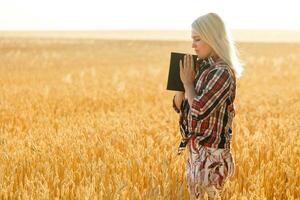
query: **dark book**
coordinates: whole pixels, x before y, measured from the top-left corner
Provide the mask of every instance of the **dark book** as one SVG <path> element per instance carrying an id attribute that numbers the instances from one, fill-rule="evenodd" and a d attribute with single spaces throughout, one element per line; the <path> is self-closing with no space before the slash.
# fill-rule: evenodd
<path id="1" fill-rule="evenodd" d="M 167 90 L 180 91 L 185 91 L 184 88 L 183 84 L 180 78 L 180 66 L 179 64 L 180 60 L 184 61 L 184 55 L 186 55 L 185 53 L 171 52 L 170 61 L 168 78 L 167 85 Z M 194 67 L 196 67 L 196 62 L 199 61 L 197 55 L 192 55 L 193 57 L 194 63 Z"/>

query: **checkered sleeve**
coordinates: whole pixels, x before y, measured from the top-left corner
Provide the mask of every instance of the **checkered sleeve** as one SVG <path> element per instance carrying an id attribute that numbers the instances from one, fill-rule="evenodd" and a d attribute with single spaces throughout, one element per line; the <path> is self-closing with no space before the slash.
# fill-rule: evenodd
<path id="1" fill-rule="evenodd" d="M 218 106 L 224 103 L 229 95 L 231 83 L 232 83 L 232 78 L 227 70 L 227 69 L 218 67 L 214 69 L 209 72 L 206 79 L 205 86 L 202 90 L 200 90 L 198 94 L 194 97 L 191 108 L 191 113 L 192 119 L 197 121 L 206 119 Z"/>

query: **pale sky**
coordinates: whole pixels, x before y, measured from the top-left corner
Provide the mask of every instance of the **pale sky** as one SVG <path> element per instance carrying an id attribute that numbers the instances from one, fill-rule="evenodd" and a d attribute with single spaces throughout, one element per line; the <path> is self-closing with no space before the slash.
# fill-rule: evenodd
<path id="1" fill-rule="evenodd" d="M 222 17 L 231 29 L 265 29 L 300 30 L 300 20 L 299 3 L 295 0 L 251 0 L 247 1 L 239 0 L 157 0 L 46 0 L 0 0 L 0 30 L 100 30 L 107 29 L 111 30 L 118 29 L 158 29 L 162 30 L 171 29 L 182 29 L 189 30 L 194 19 L 201 15 L 211 12 L 216 12 Z"/>

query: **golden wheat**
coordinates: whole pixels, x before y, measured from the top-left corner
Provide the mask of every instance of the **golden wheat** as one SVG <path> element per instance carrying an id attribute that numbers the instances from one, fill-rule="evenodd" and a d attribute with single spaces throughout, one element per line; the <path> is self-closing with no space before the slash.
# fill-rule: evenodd
<path id="1" fill-rule="evenodd" d="M 178 115 L 173 111 L 171 101 L 174 93 L 166 90 L 166 85 L 170 51 L 176 51 L 193 53 L 189 42 L 162 41 L 130 41 L 78 39 L 1 38 L 0 43 L 0 112 L 0 199 L 179 199 L 188 199 L 185 171 L 186 152 L 180 156 L 176 155 L 177 147 L 181 138 L 178 127 Z M 225 186 L 223 196 L 228 199 L 300 199 L 300 123 L 299 119 L 300 107 L 300 44 L 267 44 L 243 43 L 238 45 L 245 67 L 244 75 L 238 81 L 236 104 L 236 117 L 234 121 L 232 149 L 236 164 L 236 173 Z"/>

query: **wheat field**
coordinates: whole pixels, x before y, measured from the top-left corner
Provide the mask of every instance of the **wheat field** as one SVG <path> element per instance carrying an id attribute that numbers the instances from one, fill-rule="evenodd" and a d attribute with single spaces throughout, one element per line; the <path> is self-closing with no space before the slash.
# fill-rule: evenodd
<path id="1" fill-rule="evenodd" d="M 194 53 L 189 41 L 105 40 L 96 39 L 22 38 L 5 37 L 0 39 L 0 176 L 0 199 L 138 199 L 181 200 L 189 198 L 185 174 L 186 151 L 180 156 L 175 155 L 181 138 L 178 126 L 178 115 L 172 108 L 172 98 L 174 93 L 166 89 L 170 51 Z M 238 81 L 235 105 L 236 115 L 233 124 L 232 150 L 236 165 L 235 174 L 226 184 L 223 191 L 223 199 L 245 200 L 250 199 L 300 199 L 300 60 L 300 44 L 237 43 L 245 68 L 243 75 Z"/>

